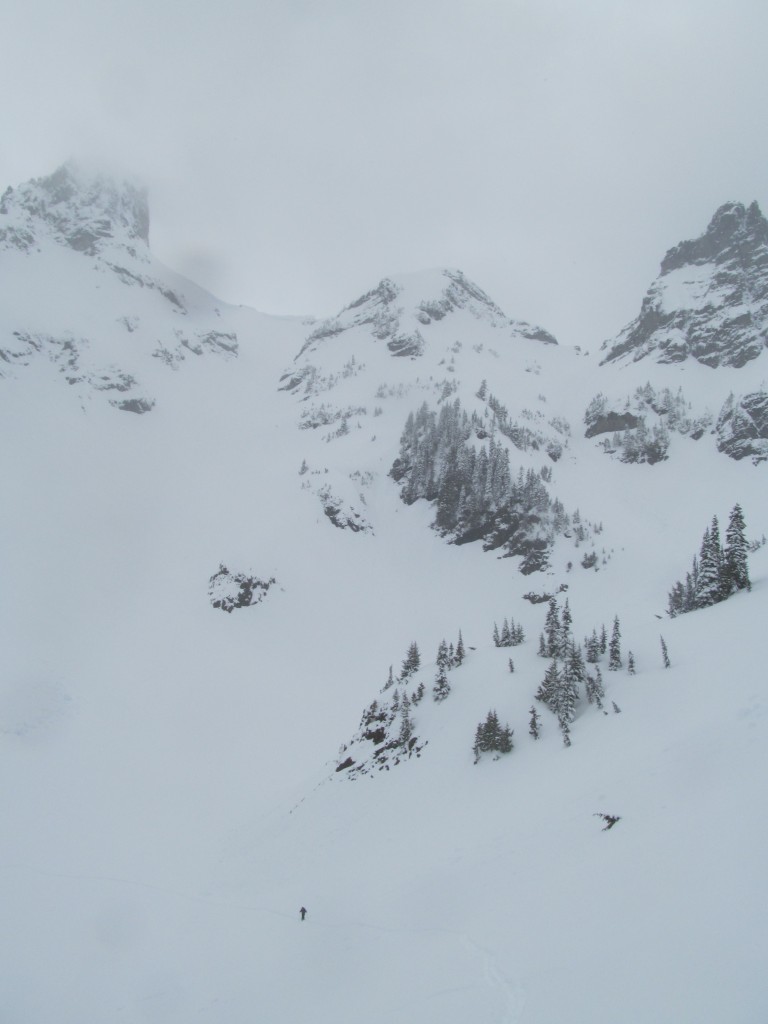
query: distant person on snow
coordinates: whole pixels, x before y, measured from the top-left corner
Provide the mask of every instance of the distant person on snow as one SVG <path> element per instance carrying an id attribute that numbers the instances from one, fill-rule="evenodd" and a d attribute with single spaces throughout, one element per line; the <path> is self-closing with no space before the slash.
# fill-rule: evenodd
<path id="1" fill-rule="evenodd" d="M 302 906 L 300 910 L 301 919 L 303 922 L 306 916 L 307 912 L 306 908 Z"/>

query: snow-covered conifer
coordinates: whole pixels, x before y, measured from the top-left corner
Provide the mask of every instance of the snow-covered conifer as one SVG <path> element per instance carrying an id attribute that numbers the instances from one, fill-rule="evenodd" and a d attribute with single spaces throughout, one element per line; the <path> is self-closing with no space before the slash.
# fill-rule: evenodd
<path id="1" fill-rule="evenodd" d="M 436 677 L 433 689 L 433 697 L 436 702 L 440 702 L 447 698 L 451 689 L 446 672 L 444 668 L 439 668 Z"/>
<path id="2" fill-rule="evenodd" d="M 460 629 L 458 637 L 457 643 L 453 660 L 453 664 L 458 667 L 461 666 L 466 656 L 462 634 Z"/>
<path id="3" fill-rule="evenodd" d="M 551 708 L 557 691 L 561 684 L 561 674 L 556 660 L 552 660 L 545 673 L 545 675 L 534 697 Z"/>
<path id="4" fill-rule="evenodd" d="M 417 644 L 414 640 L 410 645 L 406 656 L 402 664 L 401 675 L 401 679 L 405 680 L 420 668 L 420 652 Z"/>
<path id="5" fill-rule="evenodd" d="M 717 518 L 712 522 L 715 529 L 714 537 L 712 528 L 707 528 L 703 537 L 700 551 L 695 599 L 695 607 L 702 608 L 710 606 L 718 602 L 721 598 L 721 553 L 719 543 L 719 531 L 717 527 Z"/>
<path id="6" fill-rule="evenodd" d="M 538 739 L 541 733 L 540 718 L 533 704 L 530 709 L 529 732 L 533 739 Z"/>
<path id="7" fill-rule="evenodd" d="M 726 597 L 741 589 L 751 590 L 751 586 L 748 568 L 748 545 L 745 533 L 745 522 L 740 504 L 736 504 L 730 514 L 728 526 L 726 530 L 726 543 L 724 553 L 722 569 L 723 581 L 723 591 Z"/>
<path id="8" fill-rule="evenodd" d="M 663 636 L 660 636 L 660 640 L 663 663 L 664 667 L 669 669 L 670 665 L 670 662 L 667 645 Z"/>
<path id="9" fill-rule="evenodd" d="M 450 660 L 447 642 L 444 639 L 440 641 L 436 657 L 436 664 L 438 668 L 448 669 L 450 665 Z"/>
<path id="10" fill-rule="evenodd" d="M 594 675 L 588 673 L 586 677 L 585 687 L 587 699 L 589 703 L 594 703 L 600 710 L 603 706 L 602 701 L 605 695 L 603 679 L 599 666 L 596 665 Z"/>
<path id="11" fill-rule="evenodd" d="M 561 648 L 562 630 L 558 606 L 555 598 L 552 598 L 549 604 L 544 627 L 546 657 L 559 658 L 561 655 Z"/>
<path id="12" fill-rule="evenodd" d="M 621 636 L 620 625 L 618 616 L 615 616 L 609 650 L 609 663 L 608 667 L 610 671 L 617 671 L 622 667 L 621 650 Z"/>

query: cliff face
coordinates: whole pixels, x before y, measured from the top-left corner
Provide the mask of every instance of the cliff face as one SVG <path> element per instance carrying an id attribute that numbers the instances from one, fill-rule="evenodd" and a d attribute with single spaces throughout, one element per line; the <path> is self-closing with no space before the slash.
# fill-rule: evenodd
<path id="1" fill-rule="evenodd" d="M 711 367 L 726 366 L 741 367 L 761 354 L 768 340 L 768 224 L 756 203 L 746 207 L 738 203 L 728 203 L 718 209 L 705 233 L 697 239 L 682 242 L 670 250 L 663 259 L 659 276 L 646 293 L 639 315 L 615 339 L 604 343 L 603 363 L 617 360 L 634 361 L 649 357 L 660 363 L 676 363 L 691 358 Z"/>

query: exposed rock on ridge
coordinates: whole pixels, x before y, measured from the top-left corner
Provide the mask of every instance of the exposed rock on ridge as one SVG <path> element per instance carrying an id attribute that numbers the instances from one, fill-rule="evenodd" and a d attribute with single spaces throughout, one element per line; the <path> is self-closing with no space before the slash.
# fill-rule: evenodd
<path id="1" fill-rule="evenodd" d="M 126 181 L 118 183 L 102 175 L 89 177 L 72 163 L 66 163 L 50 176 L 31 180 L 15 189 L 8 188 L 0 201 L 0 214 L 8 218 L 6 226 L 0 227 L 0 246 L 30 250 L 45 233 L 78 251 L 94 254 L 103 240 L 149 243 L 149 212 L 146 190 Z"/>
<path id="2" fill-rule="evenodd" d="M 725 366 L 741 367 L 758 356 L 768 343 L 768 223 L 754 201 L 749 207 L 736 203 L 727 203 L 718 209 L 705 233 L 699 238 L 683 242 L 670 249 L 662 261 L 660 275 L 646 294 L 640 313 L 613 341 L 605 342 L 603 363 L 619 359 L 635 361 L 650 356 L 660 363 L 677 363 L 691 357 L 710 367 Z"/>

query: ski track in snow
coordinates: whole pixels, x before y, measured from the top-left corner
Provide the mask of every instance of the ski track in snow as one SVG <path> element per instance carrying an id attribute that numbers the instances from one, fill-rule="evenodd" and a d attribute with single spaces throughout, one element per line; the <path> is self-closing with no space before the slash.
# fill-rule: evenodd
<path id="1" fill-rule="evenodd" d="M 447 928 L 425 927 L 398 928 L 337 916 L 318 921 L 310 916 L 304 923 L 298 920 L 297 915 L 262 906 L 225 900 L 208 894 L 197 894 L 141 880 L 92 874 L 64 873 L 29 865 L 5 864 L 0 867 L 0 873 L 15 872 L 57 880 L 144 890 L 196 904 L 201 904 L 225 914 L 234 910 L 269 916 L 296 922 L 300 928 L 323 933 L 345 932 L 352 936 L 359 932 L 373 932 L 396 937 L 414 937 L 421 941 L 425 937 L 448 937 L 464 948 L 470 960 L 479 960 L 479 968 L 467 970 L 481 980 L 490 991 L 498 993 L 500 1003 L 504 1005 L 503 1016 L 498 1017 L 498 1024 L 516 1024 L 522 1017 L 525 1000 L 521 986 L 512 983 L 500 967 L 495 954 L 463 932 Z M 414 1015 L 412 1019 L 429 1020 L 425 1015 L 433 1001 L 467 992 L 477 995 L 478 981 L 472 983 L 437 989 L 423 994 L 420 998 L 394 1003 L 384 1008 L 388 1013 L 406 1013 Z M 133 1004 L 162 1003 L 164 994 L 160 992 L 144 997 Z M 115 1013 L 131 1013 L 128 1007 L 116 1006 Z M 211 1005 L 219 1003 L 218 997 Z"/>

